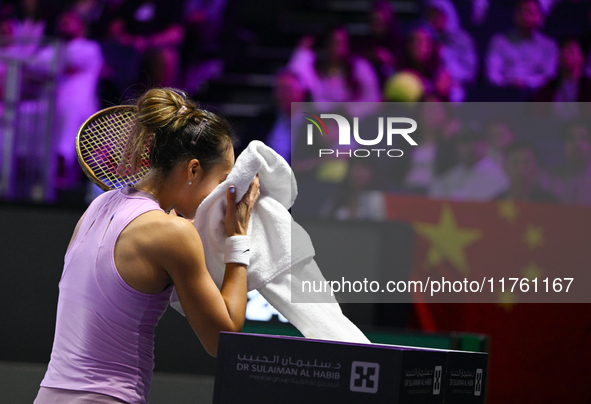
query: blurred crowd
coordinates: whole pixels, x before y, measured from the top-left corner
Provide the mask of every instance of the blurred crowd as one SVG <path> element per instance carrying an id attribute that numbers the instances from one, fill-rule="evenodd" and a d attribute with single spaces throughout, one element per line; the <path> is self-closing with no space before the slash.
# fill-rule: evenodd
<path id="1" fill-rule="evenodd" d="M 406 158 L 388 168 L 385 180 L 383 170 L 353 159 L 338 169 L 323 170 L 304 161 L 291 161 L 295 171 L 322 184 L 323 172 L 332 172 L 333 192 L 360 195 L 377 190 L 460 200 L 483 200 L 506 199 L 591 205 L 591 139 L 587 122 L 576 102 L 591 101 L 591 0 L 425 0 L 417 3 L 421 10 L 412 21 L 401 19 L 392 2 L 374 0 L 366 17 L 367 33 L 350 32 L 346 24 L 327 26 L 325 32 L 301 36 L 285 65 L 275 76 L 273 97 L 270 107 L 236 133 L 243 145 L 253 139 L 263 140 L 286 158 L 291 159 L 291 102 L 425 102 L 418 119 L 417 147 L 404 149 Z M 25 60 L 30 84 L 53 68 L 58 70 L 56 113 L 58 117 L 58 187 L 67 188 L 80 179 L 68 177 L 76 163 L 72 145 L 76 130 L 90 114 L 105 106 L 120 103 L 137 84 L 191 89 L 219 73 L 220 65 L 202 63 L 225 55 L 223 38 L 236 32 L 226 13 L 236 3 L 227 0 L 4 0 L 0 2 L 0 57 Z M 540 158 L 540 139 L 520 135 L 508 121 L 494 120 L 475 130 L 454 118 L 454 105 L 474 101 L 530 101 L 550 103 L 547 111 L 570 122 L 553 135 L 560 159 Z M 347 210 L 328 196 L 324 212 L 330 216 L 364 216 L 353 213 L 360 200 L 351 197 Z M 7 63 L 0 63 L 0 78 L 7 75 Z M 49 45 L 45 38 L 58 38 L 61 46 Z"/>
<path id="2" fill-rule="evenodd" d="M 387 146 L 384 140 L 375 146 L 357 149 L 361 153 L 349 155 L 348 146 L 341 146 L 327 136 L 313 138 L 323 144 L 312 150 L 302 141 L 295 143 L 291 163 L 302 189 L 296 205 L 302 214 L 345 219 L 383 219 L 385 212 L 382 195 L 387 194 L 422 196 L 434 199 L 476 202 L 505 201 L 591 206 L 591 134 L 589 121 L 578 118 L 565 120 L 554 116 L 541 116 L 547 111 L 536 109 L 534 103 L 507 103 L 506 107 L 517 110 L 515 114 L 505 113 L 498 103 L 476 103 L 460 106 L 449 103 L 427 101 L 419 104 L 404 114 L 416 120 L 418 130 L 410 135 L 419 145 L 411 146 L 402 137 L 394 138 L 394 146 Z M 375 139 L 377 115 L 371 115 L 359 122 L 359 128 L 366 128 L 366 139 Z M 392 148 L 403 151 L 405 158 L 388 158 L 384 152 Z M 319 148 L 336 150 L 319 158 Z M 381 157 L 365 150 L 383 149 Z M 338 133 L 336 128 L 329 128 L 330 133 Z M 299 129 L 300 136 L 306 130 Z M 342 154 L 335 158 L 337 150 Z M 587 114 L 591 111 L 587 105 Z"/>
<path id="3" fill-rule="evenodd" d="M 430 97 L 443 101 L 559 101 L 564 102 L 587 101 L 591 95 L 588 76 L 591 72 L 591 60 L 588 56 L 591 34 L 591 13 L 590 2 L 581 0 L 526 0 L 500 1 L 424 0 L 421 17 L 403 28 L 390 2 L 377 0 L 374 4 L 369 16 L 370 32 L 365 37 L 351 39 L 345 27 L 335 27 L 320 37 L 306 36 L 300 41 L 289 62 L 289 68 L 298 75 L 309 90 L 313 101 L 414 101 Z M 455 4 L 464 12 L 462 19 Z"/>
<path id="4" fill-rule="evenodd" d="M 340 218 L 380 218 L 379 192 L 420 195 L 432 198 L 462 201 L 483 201 L 506 200 L 574 205 L 591 205 L 591 138 L 589 114 L 591 59 L 588 55 L 591 36 L 591 2 L 567 0 L 543 3 L 536 0 L 498 2 L 426 0 L 422 18 L 402 28 L 389 2 L 375 1 L 370 14 L 371 34 L 353 41 L 344 26 L 333 27 L 324 36 L 304 36 L 296 47 L 285 69 L 278 74 L 276 82 L 276 118 L 265 139 L 271 145 L 289 140 L 289 101 L 342 102 L 422 102 L 414 115 L 419 127 L 413 136 L 419 146 L 400 145 L 405 157 L 392 162 L 369 158 L 309 158 L 305 152 L 292 154 L 292 166 L 310 197 L 300 195 L 300 206 L 305 213 Z M 497 101 L 531 103 L 522 115 L 496 112 L 493 104 L 481 104 L 474 112 L 493 111 L 489 116 L 469 119 L 459 111 L 462 104 L 471 101 Z M 468 30 L 464 28 L 455 4 L 464 8 Z M 325 147 L 339 147 L 334 142 Z"/>

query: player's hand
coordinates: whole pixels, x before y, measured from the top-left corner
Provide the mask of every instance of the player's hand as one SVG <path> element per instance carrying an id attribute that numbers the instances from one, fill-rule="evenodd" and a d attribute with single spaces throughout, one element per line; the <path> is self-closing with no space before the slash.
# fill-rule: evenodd
<path id="1" fill-rule="evenodd" d="M 246 235 L 250 215 L 253 208 L 260 195 L 260 186 L 258 173 L 239 203 L 236 203 L 236 188 L 232 184 L 227 191 L 227 203 L 226 214 L 224 219 L 224 223 L 227 235 L 229 237 L 236 235 Z"/>

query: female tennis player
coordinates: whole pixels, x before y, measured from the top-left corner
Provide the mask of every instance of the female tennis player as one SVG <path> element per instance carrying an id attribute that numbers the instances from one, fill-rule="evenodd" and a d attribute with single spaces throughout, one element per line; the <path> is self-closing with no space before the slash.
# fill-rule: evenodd
<path id="1" fill-rule="evenodd" d="M 227 192 L 227 206 L 224 223 L 227 234 L 226 272 L 221 290 L 216 287 L 206 268 L 203 247 L 196 229 L 190 222 L 203 199 L 226 178 L 233 166 L 234 154 L 228 123 L 214 114 L 197 108 L 183 93 L 170 89 L 151 89 L 138 100 L 137 124 L 130 136 L 125 155 L 134 170 L 141 164 L 141 153 L 150 147 L 150 171 L 135 186 L 107 192 L 96 198 L 77 224 L 65 257 L 65 265 L 60 283 L 55 336 L 50 362 L 35 403 L 147 403 L 153 367 L 154 329 L 167 306 L 174 285 L 187 318 L 206 350 L 215 357 L 219 331 L 240 331 L 244 321 L 246 305 L 247 226 L 251 211 L 260 194 L 257 177 L 240 202 L 236 204 L 235 187 L 230 186 Z M 184 217 L 168 214 L 173 209 Z"/>

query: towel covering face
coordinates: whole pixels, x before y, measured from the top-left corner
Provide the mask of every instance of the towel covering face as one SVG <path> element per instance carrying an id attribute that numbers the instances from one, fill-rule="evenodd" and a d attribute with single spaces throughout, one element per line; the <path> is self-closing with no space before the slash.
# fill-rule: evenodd
<path id="1" fill-rule="evenodd" d="M 370 342 L 354 324 L 343 315 L 334 297 L 314 303 L 291 303 L 291 284 L 293 280 L 300 281 L 303 273 L 306 280 L 325 281 L 313 259 L 315 252 L 309 235 L 292 217 L 288 210 L 293 204 L 297 195 L 297 185 L 293 172 L 287 162 L 277 153 L 260 141 L 252 141 L 236 160 L 234 167 L 224 182 L 217 187 L 201 204 L 196 213 L 194 224 L 202 239 L 207 268 L 218 287 L 222 285 L 225 270 L 224 253 L 226 234 L 223 222 L 227 203 L 226 191 L 230 185 L 236 185 L 237 201 L 241 200 L 258 172 L 261 194 L 252 211 L 247 232 L 251 239 L 251 254 L 247 282 L 248 291 L 256 289 L 306 337 L 365 343 Z M 175 292 L 170 304 L 183 314 Z"/>
<path id="2" fill-rule="evenodd" d="M 255 176 L 259 174 L 261 194 L 253 209 L 248 228 L 248 234 L 251 239 L 251 256 L 248 271 L 248 290 L 258 289 L 299 261 L 314 256 L 314 251 L 310 238 L 303 228 L 294 221 L 288 210 L 292 205 L 297 195 L 297 187 L 295 178 L 291 169 L 285 160 L 270 148 L 260 141 L 253 141 L 238 157 L 232 170 L 225 181 L 221 184 L 202 202 L 197 211 L 194 224 L 202 239 L 207 267 L 215 283 L 221 288 L 225 269 L 224 258 L 224 244 L 227 237 L 223 223 L 226 207 L 226 190 L 231 185 L 236 185 L 237 201 L 243 197 Z"/>

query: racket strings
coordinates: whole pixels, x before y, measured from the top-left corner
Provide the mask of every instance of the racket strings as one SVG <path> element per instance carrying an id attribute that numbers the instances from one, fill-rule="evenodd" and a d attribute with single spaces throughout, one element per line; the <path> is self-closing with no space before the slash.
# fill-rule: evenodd
<path id="1" fill-rule="evenodd" d="M 133 126 L 135 119 L 134 111 L 130 108 L 118 108 L 103 114 L 99 114 L 88 122 L 79 135 L 79 155 L 94 182 L 102 188 L 106 187 L 111 189 L 120 188 L 138 181 L 149 169 L 149 151 L 147 147 L 142 154 L 142 163 L 136 172 L 132 172 L 131 163 L 126 163 L 121 175 L 118 170 L 123 158 L 128 138 Z"/>

